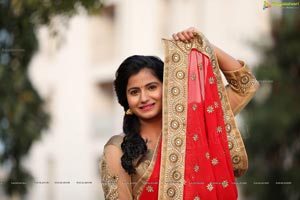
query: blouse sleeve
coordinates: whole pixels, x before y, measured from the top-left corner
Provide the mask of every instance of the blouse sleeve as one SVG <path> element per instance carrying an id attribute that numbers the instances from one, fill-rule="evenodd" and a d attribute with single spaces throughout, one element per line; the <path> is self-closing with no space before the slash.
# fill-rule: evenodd
<path id="1" fill-rule="evenodd" d="M 258 82 L 245 63 L 241 61 L 239 61 L 242 65 L 243 67 L 237 70 L 231 71 L 222 71 L 225 76 L 229 84 L 226 87 L 227 93 L 233 113 L 235 115 L 241 111 L 249 102 L 253 97 L 256 91 L 259 87 L 259 83 Z"/>
<path id="2" fill-rule="evenodd" d="M 122 151 L 119 146 L 114 145 L 114 144 L 109 143 L 105 145 L 104 149 L 103 158 L 101 162 L 101 178 L 102 186 L 105 198 L 105 199 L 114 200 L 128 200 L 132 199 L 131 178 L 123 168 L 122 169 L 121 162 L 121 156 L 123 155 Z"/>

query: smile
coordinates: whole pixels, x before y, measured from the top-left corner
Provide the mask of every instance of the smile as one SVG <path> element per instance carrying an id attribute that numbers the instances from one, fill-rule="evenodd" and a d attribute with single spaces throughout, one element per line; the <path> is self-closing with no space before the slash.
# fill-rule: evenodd
<path id="1" fill-rule="evenodd" d="M 144 111 L 147 111 L 152 109 L 154 107 L 155 103 L 151 103 L 153 104 L 149 104 L 138 107 Z"/>

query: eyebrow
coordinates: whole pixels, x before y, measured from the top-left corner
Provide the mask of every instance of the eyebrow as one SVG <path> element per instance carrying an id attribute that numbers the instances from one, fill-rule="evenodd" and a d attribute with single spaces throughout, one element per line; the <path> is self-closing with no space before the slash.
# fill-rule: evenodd
<path id="1" fill-rule="evenodd" d="M 147 83 L 144 87 L 151 86 L 149 85 L 155 84 L 156 85 L 160 83 L 156 81 L 152 81 L 154 82 Z M 139 87 L 132 87 L 126 90 L 128 91 L 128 92 L 133 89 L 139 89 Z"/>

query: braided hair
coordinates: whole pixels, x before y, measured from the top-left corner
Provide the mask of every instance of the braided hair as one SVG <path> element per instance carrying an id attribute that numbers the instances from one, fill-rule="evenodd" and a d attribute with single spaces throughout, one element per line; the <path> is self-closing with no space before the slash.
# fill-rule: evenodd
<path id="1" fill-rule="evenodd" d="M 126 94 L 126 90 L 129 78 L 133 75 L 137 74 L 141 70 L 146 68 L 151 70 L 154 76 L 158 78 L 162 83 L 163 79 L 163 62 L 159 58 L 154 56 L 149 56 L 135 55 L 129 57 L 122 62 L 115 74 L 114 87 L 118 100 L 119 104 L 123 107 L 125 112 L 129 109 L 129 107 Z M 133 165 L 133 161 L 139 157 L 145 155 L 147 151 L 146 141 L 141 137 L 140 132 L 140 123 L 138 117 L 135 115 L 126 115 L 125 113 L 123 121 L 123 131 L 125 135 L 121 147 L 123 154 L 121 158 L 121 162 L 122 166 L 129 175 L 137 173 Z"/>

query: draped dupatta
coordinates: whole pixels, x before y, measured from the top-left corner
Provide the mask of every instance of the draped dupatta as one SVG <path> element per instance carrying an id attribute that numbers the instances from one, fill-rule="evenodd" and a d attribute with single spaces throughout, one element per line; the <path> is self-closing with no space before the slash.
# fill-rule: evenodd
<path id="1" fill-rule="evenodd" d="M 161 142 L 160 146 L 157 151 L 157 159 L 151 175 L 148 180 L 144 188 L 140 199 L 186 199 L 201 200 L 205 199 L 214 200 L 230 200 L 237 199 L 237 190 L 234 175 L 240 176 L 244 173 L 243 169 L 247 169 L 247 157 L 244 145 L 234 119 L 222 80 L 218 64 L 217 59 L 207 39 L 200 32 L 191 43 L 184 43 L 179 41 L 169 40 L 164 40 L 166 57 L 165 56 L 163 103 L 163 126 Z M 149 193 L 149 187 L 152 182 L 159 183 L 152 187 Z"/>

